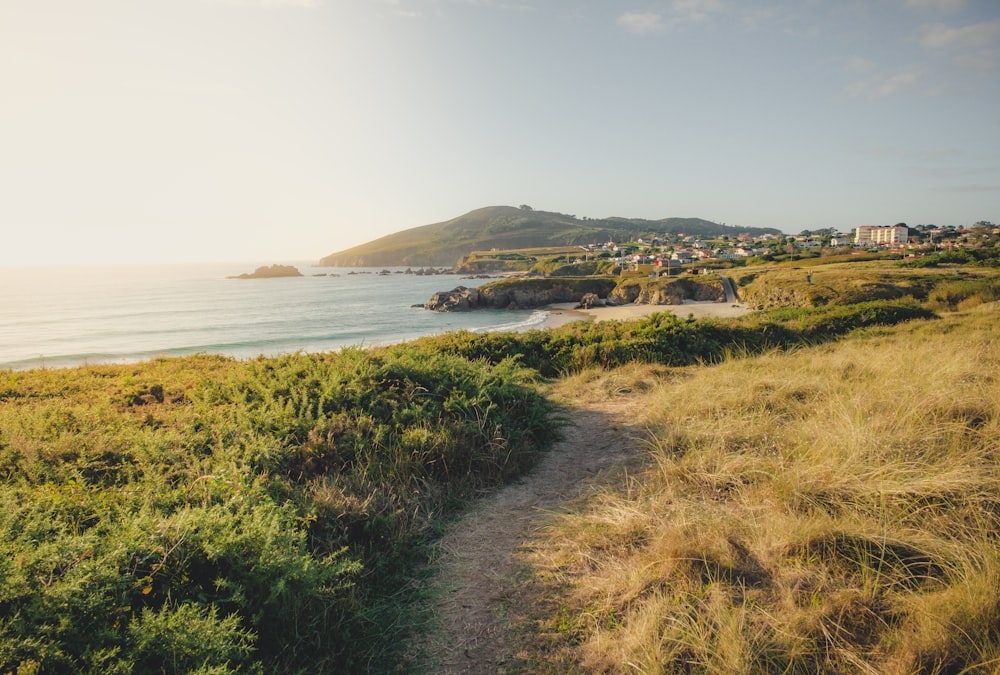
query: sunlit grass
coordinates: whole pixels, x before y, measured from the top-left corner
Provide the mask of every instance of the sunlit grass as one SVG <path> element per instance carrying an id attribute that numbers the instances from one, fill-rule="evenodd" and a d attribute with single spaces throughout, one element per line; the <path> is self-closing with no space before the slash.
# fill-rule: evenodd
<path id="1" fill-rule="evenodd" d="M 559 648 L 547 648 L 584 670 L 600 672 L 953 672 L 996 669 L 1000 655 L 1000 483 L 996 464 L 1000 449 L 1000 309 L 994 303 L 969 314 L 903 328 L 879 329 L 845 342 L 748 359 L 732 359 L 712 367 L 654 373 L 656 385 L 636 400 L 637 413 L 649 426 L 649 470 L 591 498 L 578 512 L 559 518 L 535 546 L 532 558 L 540 579 L 558 580 L 560 615 L 539 620 Z M 602 376 L 578 376 L 590 392 L 612 391 L 631 378 L 618 371 Z"/>

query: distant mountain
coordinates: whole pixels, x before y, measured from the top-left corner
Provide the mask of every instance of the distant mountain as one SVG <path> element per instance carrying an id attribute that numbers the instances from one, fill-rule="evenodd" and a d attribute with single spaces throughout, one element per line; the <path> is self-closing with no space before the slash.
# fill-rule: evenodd
<path id="1" fill-rule="evenodd" d="M 448 221 L 408 229 L 322 258 L 320 266 L 452 266 L 472 250 L 515 249 L 550 246 L 599 244 L 609 241 L 624 241 L 661 234 L 686 234 L 701 237 L 715 237 L 723 235 L 782 233 L 774 228 L 741 228 L 728 226 L 697 218 L 671 218 L 652 220 L 613 217 L 602 219 L 579 218 L 561 213 L 534 210 L 527 207 L 495 206 L 478 209 Z"/>

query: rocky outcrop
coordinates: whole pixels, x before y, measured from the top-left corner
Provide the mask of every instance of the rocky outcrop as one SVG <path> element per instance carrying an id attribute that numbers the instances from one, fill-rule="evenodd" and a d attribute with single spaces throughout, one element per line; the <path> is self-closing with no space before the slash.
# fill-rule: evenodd
<path id="1" fill-rule="evenodd" d="M 679 289 L 674 287 L 627 285 L 616 288 L 612 295 L 621 304 L 639 304 L 672 305 L 682 304 L 684 297 L 683 292 Z"/>
<path id="2" fill-rule="evenodd" d="M 531 309 L 557 303 L 580 302 L 586 295 L 591 294 L 600 298 L 608 295 L 617 283 L 614 279 L 536 279 L 510 280 L 488 284 L 480 288 L 480 304 L 485 307 L 501 309 Z"/>
<path id="3" fill-rule="evenodd" d="M 601 307 L 605 305 L 605 302 L 594 293 L 588 293 L 584 295 L 576 309 L 590 309 L 594 307 Z"/>
<path id="4" fill-rule="evenodd" d="M 635 279 L 624 282 L 614 289 L 608 299 L 619 304 L 630 304 L 677 305 L 682 304 L 684 300 L 707 301 L 723 301 L 725 296 L 721 283 L 716 279 L 709 282 L 687 279 Z"/>
<path id="5" fill-rule="evenodd" d="M 450 291 L 437 292 L 423 305 L 425 309 L 442 312 L 459 312 L 470 311 L 479 307 L 480 295 L 477 290 L 460 286 Z"/>
<path id="6" fill-rule="evenodd" d="M 304 275 L 294 266 L 273 264 L 275 265 L 258 267 L 253 273 L 245 273 L 235 276 L 226 277 L 232 279 L 254 279 L 269 278 L 292 277 L 300 277 Z"/>
<path id="7" fill-rule="evenodd" d="M 723 301 L 724 293 L 721 283 L 716 279 L 709 281 L 681 279 L 631 279 L 621 282 L 613 278 L 601 277 L 577 278 L 531 278 L 509 279 L 488 283 L 476 289 L 461 286 L 450 291 L 436 293 L 422 307 L 436 311 L 468 311 L 481 308 L 490 309 L 531 309 L 559 303 L 577 303 L 583 308 L 630 304 L 679 305 L 685 300 L 708 301 Z"/>
<path id="8" fill-rule="evenodd" d="M 569 279 L 565 280 L 543 279 L 521 279 L 517 280 L 505 280 L 486 284 L 476 289 L 461 286 L 449 291 L 436 293 L 422 307 L 436 311 L 468 311 L 474 309 L 531 309 L 556 303 L 581 302 L 588 294 L 597 300 L 611 292 L 616 282 L 610 279 Z"/>

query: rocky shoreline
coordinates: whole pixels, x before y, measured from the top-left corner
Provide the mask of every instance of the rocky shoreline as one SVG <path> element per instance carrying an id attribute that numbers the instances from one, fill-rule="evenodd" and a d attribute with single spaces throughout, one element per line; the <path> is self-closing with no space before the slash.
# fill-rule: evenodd
<path id="1" fill-rule="evenodd" d="M 459 286 L 449 291 L 436 292 L 425 304 L 413 306 L 441 312 L 465 312 L 480 309 L 536 309 L 563 303 L 575 303 L 580 310 L 608 306 L 647 305 L 680 305 L 688 301 L 703 302 L 724 302 L 725 294 L 721 283 L 706 283 L 679 279 L 660 282 L 638 279 L 621 280 L 603 277 L 569 279 L 512 279 L 487 284 L 478 288 Z"/>
<path id="2" fill-rule="evenodd" d="M 587 296 L 591 304 L 609 296 L 617 284 L 614 279 L 596 278 L 592 279 L 553 280 L 549 279 L 511 279 L 490 283 L 478 288 L 460 286 L 449 291 L 438 292 L 422 305 L 425 309 L 444 312 L 461 312 L 479 309 L 534 309 L 558 303 L 580 302 Z"/>

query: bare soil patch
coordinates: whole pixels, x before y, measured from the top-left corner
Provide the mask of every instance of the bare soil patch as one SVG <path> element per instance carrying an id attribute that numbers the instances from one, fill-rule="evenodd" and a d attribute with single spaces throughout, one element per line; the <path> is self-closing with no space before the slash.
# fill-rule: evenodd
<path id="1" fill-rule="evenodd" d="M 494 673 L 517 669 L 512 620 L 523 595 L 518 593 L 520 562 L 516 554 L 548 515 L 567 506 L 628 461 L 640 457 L 642 449 L 631 396 L 571 407 L 572 424 L 565 429 L 565 438 L 542 458 L 538 466 L 521 480 L 484 499 L 476 508 L 451 525 L 440 541 L 432 588 L 438 624 L 423 646 L 428 673 Z"/>

